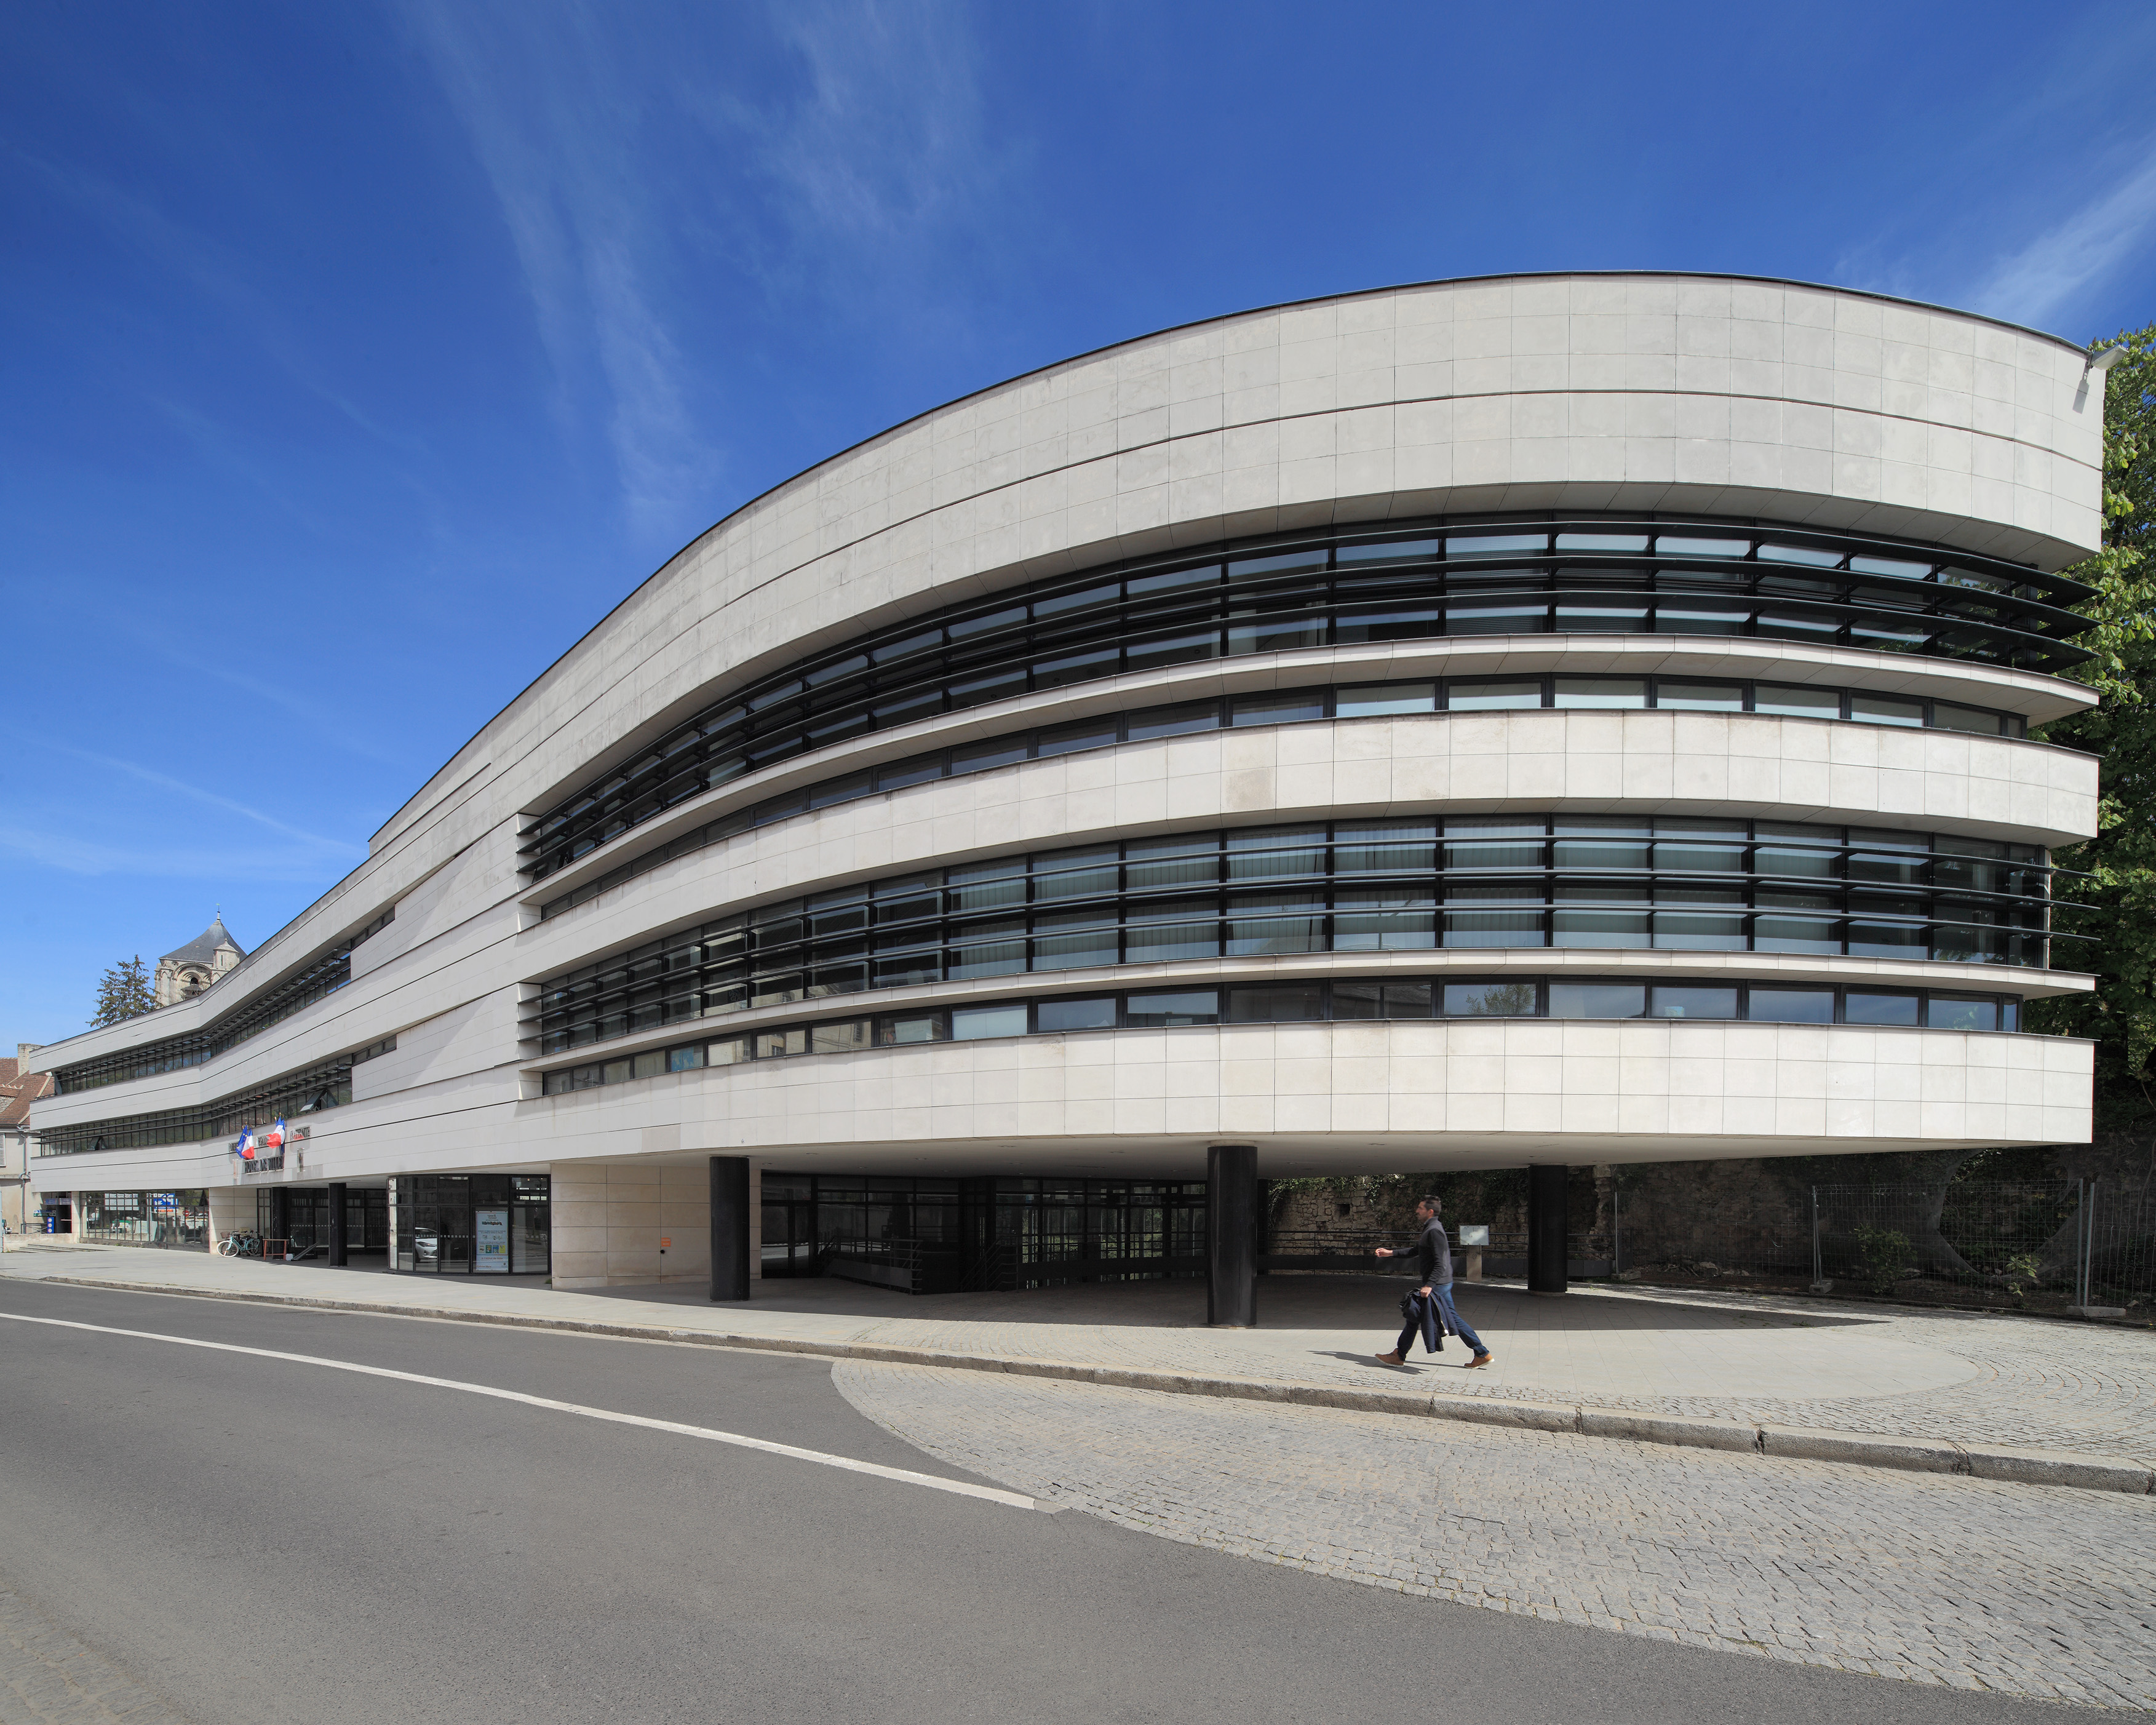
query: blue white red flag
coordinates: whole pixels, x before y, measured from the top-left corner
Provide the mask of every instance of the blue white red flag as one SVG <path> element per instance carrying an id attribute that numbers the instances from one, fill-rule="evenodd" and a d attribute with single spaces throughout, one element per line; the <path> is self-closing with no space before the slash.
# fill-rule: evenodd
<path id="1" fill-rule="evenodd" d="M 285 1123 L 282 1117 L 278 1117 L 263 1138 L 262 1146 L 265 1150 L 276 1151 L 283 1147 L 285 1132 Z"/>
<path id="2" fill-rule="evenodd" d="M 254 1158 L 256 1142 L 252 1128 L 244 1128 L 234 1146 L 234 1151 L 244 1159 L 250 1160 Z"/>

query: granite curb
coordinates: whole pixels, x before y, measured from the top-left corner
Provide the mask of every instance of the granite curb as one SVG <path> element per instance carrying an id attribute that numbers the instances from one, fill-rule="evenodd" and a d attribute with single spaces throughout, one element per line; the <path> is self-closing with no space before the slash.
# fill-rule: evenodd
<path id="1" fill-rule="evenodd" d="M 480 1324 L 1043 1378 L 1161 1393 L 1451 1420 L 1519 1430 L 1564 1434 L 1755 1455 L 1773 1459 L 1819 1461 L 2144 1496 L 2156 1494 L 2156 1471 L 2139 1463 L 2061 1451 L 1968 1445 L 1958 1442 L 1720 1420 L 1640 1414 L 1575 1404 L 1391 1389 L 1334 1388 L 1265 1378 L 1180 1373 L 1157 1368 L 1095 1365 L 874 1343 L 845 1342 L 439 1307 L 222 1290 L 207 1290 L 70 1276 L 36 1277 L 40 1283 L 211 1300 Z"/>

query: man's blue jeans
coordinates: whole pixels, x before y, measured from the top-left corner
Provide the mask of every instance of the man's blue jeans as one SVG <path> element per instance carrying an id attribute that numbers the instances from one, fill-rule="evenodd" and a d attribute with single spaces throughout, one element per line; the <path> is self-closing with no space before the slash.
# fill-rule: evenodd
<path id="1" fill-rule="evenodd" d="M 1489 1352 L 1477 1333 L 1459 1315 L 1453 1301 L 1451 1283 L 1433 1284 L 1431 1301 L 1416 1301 L 1422 1311 L 1403 1327 L 1394 1350 L 1404 1359 L 1419 1334 L 1423 1335 L 1426 1351 L 1435 1353 L 1439 1350 L 1430 1343 L 1442 1334 L 1435 1319 L 1441 1317 L 1444 1328 L 1459 1336 L 1476 1356 Z"/>

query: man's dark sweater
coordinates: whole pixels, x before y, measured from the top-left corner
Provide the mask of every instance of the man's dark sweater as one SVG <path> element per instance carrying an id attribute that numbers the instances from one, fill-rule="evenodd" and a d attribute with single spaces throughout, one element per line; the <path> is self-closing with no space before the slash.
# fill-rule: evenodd
<path id="1" fill-rule="evenodd" d="M 1411 1249 L 1418 1258 L 1419 1286 L 1445 1286 L 1453 1281 L 1453 1271 L 1448 1237 L 1440 1218 L 1431 1216 Z"/>

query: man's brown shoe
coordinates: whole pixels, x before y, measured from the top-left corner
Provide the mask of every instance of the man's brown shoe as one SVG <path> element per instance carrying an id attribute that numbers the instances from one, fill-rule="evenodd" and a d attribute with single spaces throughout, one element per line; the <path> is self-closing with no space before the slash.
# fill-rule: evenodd
<path id="1" fill-rule="evenodd" d="M 1493 1363 L 1493 1355 L 1486 1351 L 1476 1356 L 1469 1363 L 1471 1368 L 1489 1366 Z"/>
<path id="2" fill-rule="evenodd" d="M 1403 1355 L 1396 1352 L 1378 1354 L 1375 1358 L 1378 1363 L 1392 1365 L 1403 1365 L 1406 1363 Z"/>

